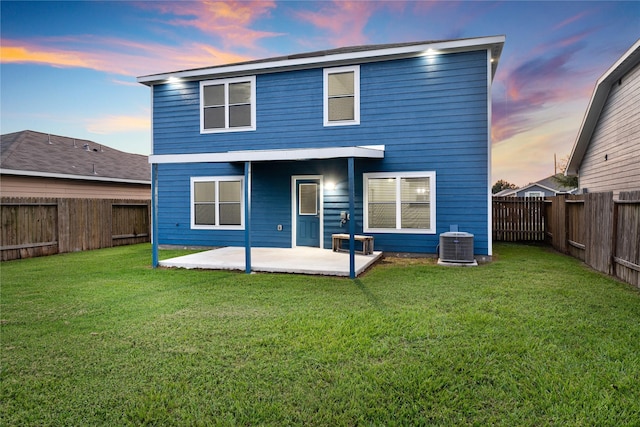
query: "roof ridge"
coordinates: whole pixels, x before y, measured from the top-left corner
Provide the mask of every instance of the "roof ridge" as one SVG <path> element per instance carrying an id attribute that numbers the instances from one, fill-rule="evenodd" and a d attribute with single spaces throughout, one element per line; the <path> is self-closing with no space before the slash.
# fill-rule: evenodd
<path id="1" fill-rule="evenodd" d="M 8 160 L 15 153 L 17 149 L 23 142 L 25 138 L 25 132 L 29 131 L 18 131 L 20 132 L 9 133 L 11 134 L 0 135 L 0 138 L 6 137 L 7 135 L 11 135 L 16 134 L 15 140 L 11 141 L 8 145 L 8 147 L 4 149 L 0 155 L 0 166 Z M 0 146 L 1 148 L 1 141 Z"/>

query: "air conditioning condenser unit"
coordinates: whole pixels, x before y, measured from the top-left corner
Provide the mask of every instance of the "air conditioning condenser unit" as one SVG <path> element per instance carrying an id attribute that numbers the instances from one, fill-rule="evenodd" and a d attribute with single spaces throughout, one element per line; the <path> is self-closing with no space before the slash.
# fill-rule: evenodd
<path id="1" fill-rule="evenodd" d="M 443 265 L 477 265 L 477 262 L 474 257 L 474 235 L 466 232 L 447 232 L 440 234 L 439 255 L 438 264 Z"/>

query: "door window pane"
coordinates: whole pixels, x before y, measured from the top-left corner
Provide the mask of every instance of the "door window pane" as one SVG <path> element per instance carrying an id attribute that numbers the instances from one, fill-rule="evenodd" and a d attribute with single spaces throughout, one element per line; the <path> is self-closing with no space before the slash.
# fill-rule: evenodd
<path id="1" fill-rule="evenodd" d="M 306 184 L 299 184 L 299 215 L 315 215 L 318 213 L 317 206 L 317 184 L 313 183 Z"/>

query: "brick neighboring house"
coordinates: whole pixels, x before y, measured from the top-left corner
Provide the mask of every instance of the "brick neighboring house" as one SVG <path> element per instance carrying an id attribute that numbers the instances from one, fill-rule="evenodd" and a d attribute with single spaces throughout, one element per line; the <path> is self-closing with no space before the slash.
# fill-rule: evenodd
<path id="1" fill-rule="evenodd" d="M 0 196 L 5 197 L 89 198 L 96 199 L 126 199 L 149 200 L 151 196 L 151 171 L 147 156 L 123 152 L 91 141 L 26 130 L 0 136 Z"/>

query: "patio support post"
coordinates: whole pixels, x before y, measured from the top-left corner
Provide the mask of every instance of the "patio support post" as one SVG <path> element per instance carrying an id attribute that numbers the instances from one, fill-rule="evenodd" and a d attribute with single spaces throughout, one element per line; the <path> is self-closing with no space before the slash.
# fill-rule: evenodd
<path id="1" fill-rule="evenodd" d="M 158 163 L 152 163 L 152 189 L 151 212 L 151 224 L 152 228 L 151 232 L 152 244 L 152 267 L 155 268 L 159 265 L 158 256 Z"/>
<path id="2" fill-rule="evenodd" d="M 250 275 L 251 272 L 251 170 L 251 161 L 246 161 L 244 167 L 244 189 L 245 221 L 245 272 Z"/>
<path id="3" fill-rule="evenodd" d="M 356 276 L 355 271 L 355 241 L 354 237 L 355 233 L 355 186 L 354 157 L 348 157 L 348 169 L 349 191 L 349 258 L 350 278 L 354 280 Z"/>

